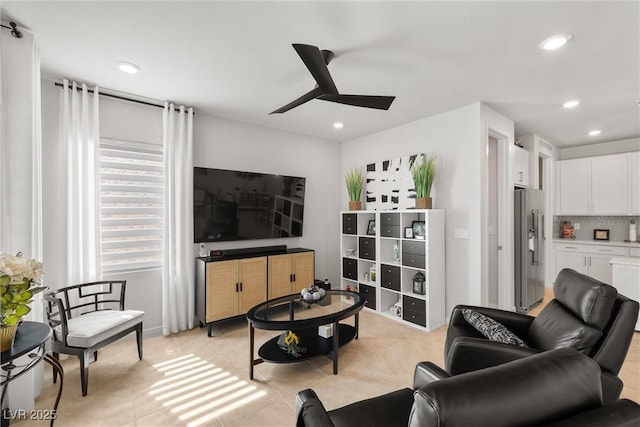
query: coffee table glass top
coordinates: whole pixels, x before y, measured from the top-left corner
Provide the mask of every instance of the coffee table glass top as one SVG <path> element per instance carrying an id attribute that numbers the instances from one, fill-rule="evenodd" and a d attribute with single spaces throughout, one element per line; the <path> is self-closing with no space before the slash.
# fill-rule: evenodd
<path id="1" fill-rule="evenodd" d="M 326 292 L 325 297 L 317 303 L 309 304 L 302 301 L 299 294 L 294 294 L 267 301 L 252 308 L 247 314 L 247 318 L 253 325 L 262 329 L 288 329 L 293 326 L 300 327 L 313 327 L 344 319 L 359 311 L 364 304 L 364 299 L 357 293 L 339 290 L 331 290 Z"/>

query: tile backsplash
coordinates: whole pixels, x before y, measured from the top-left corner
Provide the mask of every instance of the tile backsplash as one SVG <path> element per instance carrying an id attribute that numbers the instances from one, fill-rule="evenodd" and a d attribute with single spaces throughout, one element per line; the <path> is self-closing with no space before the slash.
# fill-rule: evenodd
<path id="1" fill-rule="evenodd" d="M 622 242 L 629 239 L 629 225 L 631 220 L 635 220 L 636 228 L 636 240 L 639 240 L 640 224 L 640 216 L 554 216 L 553 227 L 553 238 L 556 239 L 560 237 L 560 226 L 564 221 L 568 221 L 575 227 L 578 223 L 580 228 L 575 230 L 575 236 L 576 240 L 593 240 L 593 229 L 605 229 L 609 230 L 609 240 Z"/>

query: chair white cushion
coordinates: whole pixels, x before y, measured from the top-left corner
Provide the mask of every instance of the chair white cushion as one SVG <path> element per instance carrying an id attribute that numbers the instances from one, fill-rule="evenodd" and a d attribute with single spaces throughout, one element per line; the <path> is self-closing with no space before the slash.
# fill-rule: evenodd
<path id="1" fill-rule="evenodd" d="M 122 311 L 112 310 L 99 311 L 91 312 L 68 320 L 68 328 L 67 345 L 74 347 L 91 347 L 103 340 L 141 322 L 144 317 L 144 312 L 137 310 L 126 310 Z"/>

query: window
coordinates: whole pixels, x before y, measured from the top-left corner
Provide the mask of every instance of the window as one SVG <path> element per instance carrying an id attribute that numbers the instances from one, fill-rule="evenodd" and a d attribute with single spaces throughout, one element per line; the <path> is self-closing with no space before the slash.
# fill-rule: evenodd
<path id="1" fill-rule="evenodd" d="M 163 174 L 163 158 L 162 145 L 101 138 L 99 158 L 100 164 L 100 191 L 102 247 L 102 273 L 118 272 L 160 267 L 162 263 Z"/>

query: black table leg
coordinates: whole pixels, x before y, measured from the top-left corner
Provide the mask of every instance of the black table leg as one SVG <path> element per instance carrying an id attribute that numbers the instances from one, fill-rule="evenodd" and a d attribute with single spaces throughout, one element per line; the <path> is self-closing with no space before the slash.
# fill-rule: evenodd
<path id="1" fill-rule="evenodd" d="M 333 322 L 333 350 L 332 348 L 333 356 L 333 374 L 336 375 L 338 374 L 338 360 L 339 338 L 339 322 Z"/>
<path id="2" fill-rule="evenodd" d="M 57 358 L 53 357 L 48 354 L 45 354 L 44 359 L 47 362 L 52 366 L 54 372 L 54 376 L 59 375 L 60 379 L 59 388 L 55 403 L 53 409 L 53 413 L 51 419 L 50 426 L 53 427 L 54 422 L 57 417 L 57 410 L 58 406 L 61 396 L 63 388 L 64 372 L 62 366 Z"/>
<path id="3" fill-rule="evenodd" d="M 358 339 L 359 333 L 359 313 L 356 313 L 355 316 L 355 339 Z"/>
<path id="4" fill-rule="evenodd" d="M 249 368 L 250 372 L 249 373 L 249 377 L 252 381 L 253 380 L 254 376 L 254 350 L 255 332 L 254 328 L 250 322 L 249 323 L 249 351 L 250 349 Z"/>

